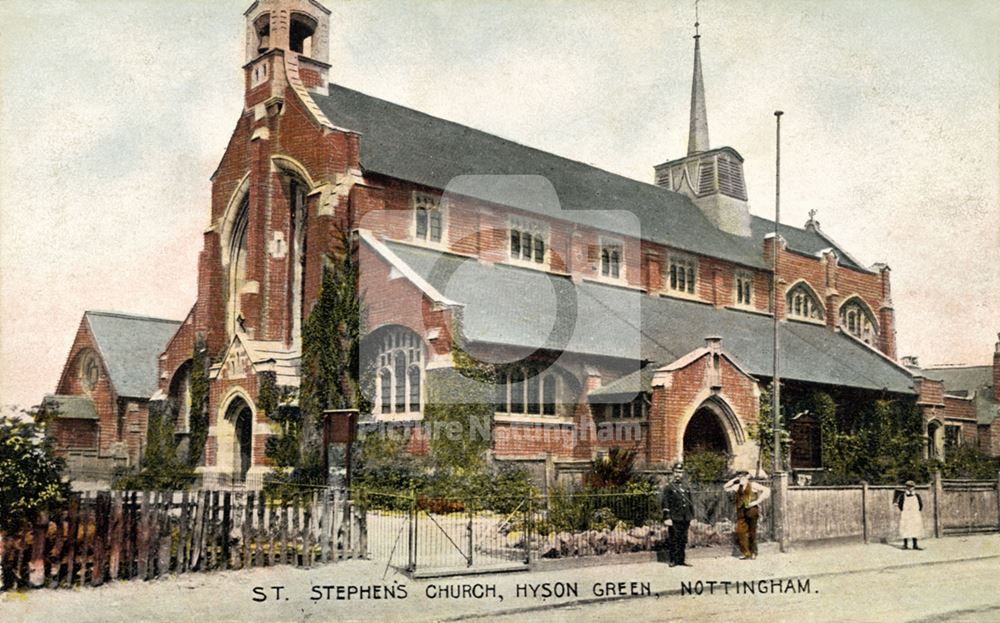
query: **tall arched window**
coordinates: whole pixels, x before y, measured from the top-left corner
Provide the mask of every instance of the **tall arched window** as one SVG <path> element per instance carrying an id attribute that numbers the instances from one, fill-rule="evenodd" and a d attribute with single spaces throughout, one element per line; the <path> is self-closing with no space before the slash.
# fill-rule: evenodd
<path id="1" fill-rule="evenodd" d="M 878 329 L 873 314 L 866 304 L 858 298 L 854 297 L 850 299 L 841 306 L 839 314 L 840 326 L 849 333 L 870 345 L 875 345 L 878 334 Z"/>
<path id="2" fill-rule="evenodd" d="M 248 212 L 248 198 L 246 195 L 240 204 L 229 241 L 229 284 L 228 293 L 230 314 L 229 315 L 229 329 L 232 334 L 241 326 L 241 294 L 247 281 L 247 234 Z"/>
<path id="3" fill-rule="evenodd" d="M 402 327 L 394 327 L 384 331 L 374 339 L 379 339 L 377 346 L 377 375 L 378 381 L 375 411 L 384 414 L 419 414 L 422 408 L 423 352 L 423 341 L 414 333 Z"/>
<path id="4" fill-rule="evenodd" d="M 307 194 L 306 185 L 296 179 L 291 179 L 289 183 L 289 191 L 291 210 L 291 242 L 292 246 L 290 255 L 292 284 L 291 291 L 290 311 L 291 315 L 291 342 L 296 343 L 301 339 L 302 319 L 303 313 L 302 304 L 304 293 L 303 289 L 305 265 L 306 227 L 307 208 L 306 199 Z"/>
<path id="5" fill-rule="evenodd" d="M 799 283 L 789 289 L 786 295 L 786 316 L 809 320 L 822 321 L 825 316 L 823 307 L 818 298 L 809 287 L 803 283 Z"/>

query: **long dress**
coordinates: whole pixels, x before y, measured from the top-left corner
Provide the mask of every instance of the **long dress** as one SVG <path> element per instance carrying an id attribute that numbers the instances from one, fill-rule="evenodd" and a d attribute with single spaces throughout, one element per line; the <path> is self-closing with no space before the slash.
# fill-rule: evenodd
<path id="1" fill-rule="evenodd" d="M 923 524 L 917 496 L 913 494 L 904 494 L 902 511 L 900 516 L 899 525 L 899 537 L 902 539 L 915 539 L 923 537 Z"/>

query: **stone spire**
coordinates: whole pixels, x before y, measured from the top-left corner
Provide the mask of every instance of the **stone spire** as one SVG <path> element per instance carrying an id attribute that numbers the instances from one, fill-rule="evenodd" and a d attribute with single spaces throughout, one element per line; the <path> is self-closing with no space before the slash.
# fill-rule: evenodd
<path id="1" fill-rule="evenodd" d="M 709 151 L 709 139 L 705 96 L 701 62 L 699 24 L 697 20 L 697 4 L 696 9 L 694 61 L 691 100 L 688 155 Z"/>

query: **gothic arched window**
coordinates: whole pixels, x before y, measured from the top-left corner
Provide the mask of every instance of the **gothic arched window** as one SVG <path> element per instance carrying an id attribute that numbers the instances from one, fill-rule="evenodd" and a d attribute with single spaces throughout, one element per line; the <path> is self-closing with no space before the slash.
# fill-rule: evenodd
<path id="1" fill-rule="evenodd" d="M 787 291 L 786 298 L 786 316 L 809 320 L 822 321 L 825 316 L 823 307 L 818 298 L 808 286 L 800 282 Z"/>
<path id="2" fill-rule="evenodd" d="M 248 198 L 244 196 L 237 213 L 229 243 L 229 287 L 230 331 L 235 332 L 236 328 L 241 326 L 241 294 L 247 281 L 247 234 L 248 212 Z"/>
<path id="3" fill-rule="evenodd" d="M 841 306 L 839 314 L 840 326 L 849 333 L 868 344 L 874 346 L 878 335 L 877 324 L 871 311 L 865 303 L 855 296 Z"/>
<path id="4" fill-rule="evenodd" d="M 378 337 L 377 368 L 378 381 L 375 411 L 384 414 L 417 414 L 421 413 L 423 369 L 423 345 L 421 339 L 413 332 L 401 327 L 395 327 L 385 331 Z"/>

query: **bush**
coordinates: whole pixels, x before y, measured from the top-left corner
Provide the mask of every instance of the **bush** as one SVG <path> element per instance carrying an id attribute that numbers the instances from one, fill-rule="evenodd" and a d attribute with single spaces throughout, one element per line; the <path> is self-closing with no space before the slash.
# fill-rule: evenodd
<path id="1" fill-rule="evenodd" d="M 60 474 L 64 466 L 62 460 L 54 456 L 52 446 L 44 434 L 44 429 L 34 421 L 26 419 L 31 413 L 10 417 L 0 414 L 0 532 L 7 534 L 16 534 L 31 524 L 39 513 L 44 511 L 51 512 L 63 508 L 69 494 L 69 483 L 63 482 Z"/>
<path id="2" fill-rule="evenodd" d="M 973 446 L 964 444 L 950 450 L 942 467 L 942 475 L 947 478 L 985 480 L 996 480 L 1000 461 L 991 457 Z"/>
<path id="3" fill-rule="evenodd" d="M 723 454 L 707 451 L 687 453 L 684 459 L 684 467 L 690 481 L 694 484 L 706 484 L 724 482 L 728 471 L 728 457 Z"/>
<path id="4" fill-rule="evenodd" d="M 622 487 L 635 478 L 634 463 L 637 456 L 637 451 L 612 448 L 607 455 L 593 462 L 588 473 L 584 477 L 584 482 L 586 486 L 597 489 Z"/>

